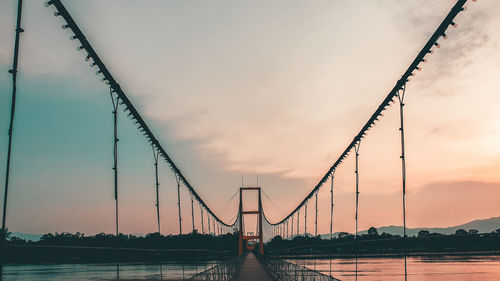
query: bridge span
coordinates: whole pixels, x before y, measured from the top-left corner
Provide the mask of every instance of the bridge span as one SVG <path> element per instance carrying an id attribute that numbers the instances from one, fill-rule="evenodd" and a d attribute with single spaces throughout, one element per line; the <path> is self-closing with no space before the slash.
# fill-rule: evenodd
<path id="1" fill-rule="evenodd" d="M 427 56 L 440 48 L 439 40 L 447 38 L 446 32 L 449 27 L 456 27 L 455 18 L 460 12 L 464 11 L 467 0 L 458 0 L 414 59 L 402 74 L 374 112 L 320 179 L 316 186 L 291 210 L 277 219 L 271 221 L 262 207 L 261 187 L 240 187 L 240 201 L 237 213 L 232 221 L 225 221 L 203 200 L 194 187 L 173 160 L 140 113 L 125 93 L 126 89 L 122 88 L 100 57 L 69 12 L 60 0 L 48 0 L 45 5 L 54 10 L 54 15 L 64 23 L 61 27 L 71 33 L 70 39 L 78 43 L 77 51 L 81 52 L 104 84 L 111 100 L 113 119 L 113 156 L 112 163 L 114 203 L 114 230 L 117 238 L 121 235 L 119 224 L 119 169 L 118 156 L 119 150 L 117 116 L 121 110 L 136 124 L 140 133 L 144 135 L 153 152 L 155 175 L 154 188 L 156 196 L 154 216 L 157 220 L 157 234 L 161 235 L 158 161 L 164 160 L 175 177 L 177 192 L 177 211 L 180 237 L 183 233 L 182 223 L 181 188 L 185 188 L 191 198 L 190 203 L 192 228 L 192 232 L 216 236 L 237 233 L 239 257 L 225 265 L 218 265 L 193 277 L 192 280 L 255 280 L 261 281 L 274 280 L 338 280 L 332 277 L 287 261 L 265 256 L 264 243 L 273 239 L 291 240 L 298 236 L 310 236 L 307 230 L 308 206 L 314 207 L 314 236 L 320 238 L 318 231 L 318 195 L 321 188 L 330 190 L 330 212 L 325 215 L 329 220 L 329 239 L 333 241 L 334 193 L 334 178 L 336 170 L 350 154 L 355 156 L 355 206 L 355 229 L 353 229 L 355 245 L 359 242 L 358 232 L 359 180 L 360 175 L 358 163 L 361 143 L 369 132 L 383 116 L 383 112 L 399 101 L 399 115 L 398 134 L 401 140 L 401 187 L 403 242 L 407 242 L 406 225 L 406 168 L 404 118 L 404 100 L 408 84 L 418 71 L 422 70 L 420 65 L 428 60 Z M 7 210 L 10 168 L 12 149 L 17 76 L 20 37 L 24 30 L 21 25 L 22 0 L 19 1 L 13 66 L 11 70 L 13 90 L 8 136 L 8 144 L 3 203 L 2 223 L 0 241 L 3 245 L 7 239 Z M 242 191 L 258 191 L 258 206 L 256 210 L 243 210 Z M 257 215 L 256 235 L 245 229 L 245 215 Z M 194 202 L 198 203 L 200 214 L 200 228 L 196 227 Z M 404 272 L 407 277 L 406 258 L 405 258 Z M 255 255 L 251 247 L 257 248 Z M 224 278 L 219 278 L 222 273 Z"/>

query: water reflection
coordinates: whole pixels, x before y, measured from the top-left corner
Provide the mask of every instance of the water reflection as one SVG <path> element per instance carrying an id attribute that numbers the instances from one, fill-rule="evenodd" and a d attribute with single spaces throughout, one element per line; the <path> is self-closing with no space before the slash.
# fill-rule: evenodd
<path id="1" fill-rule="evenodd" d="M 81 264 L 8 264 L 3 267 L 3 276 L 0 280 L 5 281 L 32 280 L 45 281 L 80 280 L 84 281 L 139 280 L 185 280 L 206 268 L 210 268 L 220 261 L 206 261 L 201 262 L 182 263 L 176 262 L 149 263 L 147 262 L 124 262 Z"/>
<path id="2" fill-rule="evenodd" d="M 290 260 L 290 262 L 297 263 L 318 271 L 324 274 L 332 276 L 341 280 L 350 280 L 369 281 L 373 280 L 396 281 L 408 280 L 415 281 L 442 280 L 467 281 L 471 280 L 494 281 L 500 280 L 500 255 L 466 255 L 412 256 L 369 258 L 360 257 L 358 258 L 313 259 Z"/>

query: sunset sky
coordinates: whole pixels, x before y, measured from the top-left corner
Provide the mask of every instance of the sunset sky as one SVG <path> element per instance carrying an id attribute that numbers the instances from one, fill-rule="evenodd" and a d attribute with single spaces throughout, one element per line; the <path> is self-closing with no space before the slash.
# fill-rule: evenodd
<path id="1" fill-rule="evenodd" d="M 316 184 L 368 119 L 423 46 L 456 1 L 402 0 L 232 1 L 228 0 L 188 1 L 67 1 L 63 2 L 101 58 L 146 120 L 170 155 L 209 206 L 225 221 L 230 221 L 236 213 L 237 201 L 228 202 L 241 184 L 241 174 L 245 185 L 255 185 L 257 175 L 265 194 L 264 207 L 270 220 L 276 221 L 293 209 Z M 61 29 L 62 18 L 53 16 L 54 8 L 44 8 L 42 1 L 25 1 L 21 40 L 17 106 L 7 225 L 12 232 L 42 233 L 59 231 L 93 233 L 114 231 L 114 210 L 112 164 L 112 107 L 108 89 L 84 60 L 84 52 L 76 52 L 77 43 L 69 40 L 70 31 Z M 408 86 L 406 104 L 406 140 L 408 168 L 407 223 L 409 227 L 444 227 L 500 215 L 500 12 L 500 2 L 493 0 L 466 3 L 469 9 L 456 17 L 457 29 L 449 28 L 448 36 Z M 375 226 L 402 225 L 399 108 L 394 105 L 362 142 L 360 153 L 360 230 Z M 121 231 L 127 233 L 147 233 L 156 231 L 153 154 L 151 148 L 130 120 L 120 110 L 119 131 L 120 203 Z M 12 65 L 17 0 L 0 1 L 0 177 L 3 195 L 11 88 L 11 78 L 7 71 Z M 354 232 L 354 159 L 352 154 L 336 172 L 334 231 Z M 177 233 L 176 181 L 166 164 L 160 164 L 163 233 Z M 329 232 L 329 193 L 329 184 L 320 190 L 320 233 Z M 191 229 L 189 194 L 182 190 L 184 229 Z M 313 219 L 308 219 L 308 230 L 313 231 Z"/>

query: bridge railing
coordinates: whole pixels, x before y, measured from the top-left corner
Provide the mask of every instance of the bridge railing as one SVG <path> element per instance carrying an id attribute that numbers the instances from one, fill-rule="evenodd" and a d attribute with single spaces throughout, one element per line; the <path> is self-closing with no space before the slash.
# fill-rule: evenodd
<path id="1" fill-rule="evenodd" d="M 232 260 L 225 261 L 195 275 L 187 280 L 200 281 L 232 281 L 235 277 L 238 271 L 238 269 L 245 257 L 241 255 L 241 257 L 230 259 Z"/>
<path id="2" fill-rule="evenodd" d="M 303 266 L 292 263 L 279 259 L 266 257 L 261 255 L 256 255 L 276 281 L 282 281 L 341 281 L 340 280 Z"/>

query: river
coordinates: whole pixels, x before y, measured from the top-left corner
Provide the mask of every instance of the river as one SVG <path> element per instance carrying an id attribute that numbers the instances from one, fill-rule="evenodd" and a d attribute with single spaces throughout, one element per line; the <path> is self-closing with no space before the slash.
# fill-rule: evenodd
<path id="1" fill-rule="evenodd" d="M 124 281 L 135 280 L 180 280 L 187 279 L 197 273 L 214 265 L 215 261 L 195 263 L 183 263 L 166 262 L 161 264 L 155 263 L 120 263 L 118 267 L 116 263 L 72 264 L 8 264 L 3 266 L 3 281 L 32 281 L 53 281 L 72 280 L 95 281 L 120 280 Z M 492 281 L 500 281 L 500 255 L 473 255 L 445 256 L 420 256 L 407 258 L 407 281 L 467 281 L 471 280 Z M 358 258 L 356 273 L 356 259 L 294 259 L 289 261 L 321 272 L 328 275 L 330 271 L 330 261 L 332 276 L 344 281 L 355 281 L 357 276 L 357 281 L 398 281 L 405 280 L 404 258 Z"/>
<path id="2" fill-rule="evenodd" d="M 420 256 L 407 258 L 407 281 L 473 281 L 479 280 L 484 281 L 496 281 L 500 280 L 500 256 L 496 255 L 470 255 L 450 256 L 445 255 L 441 256 Z M 356 259 L 333 259 L 331 268 L 333 277 L 337 278 L 343 281 L 352 281 L 356 280 L 361 281 L 398 281 L 405 280 L 404 258 L 379 258 L 359 258 L 357 264 L 358 271 L 356 272 Z M 327 275 L 330 273 L 330 259 L 295 259 L 288 261 L 307 267 L 311 269 L 315 269 Z"/>
<path id="3" fill-rule="evenodd" d="M 213 266 L 215 261 L 210 262 L 188 263 L 180 264 L 182 263 L 165 262 L 161 264 L 155 263 L 120 263 L 117 267 L 116 263 L 71 264 L 32 264 L 28 265 L 20 264 L 7 264 L 3 266 L 3 274 L 0 280 L 5 281 L 54 281 L 73 280 L 92 281 L 97 280 L 101 281 L 114 280 L 128 281 L 131 280 L 180 280 L 187 279 L 197 273 Z"/>

